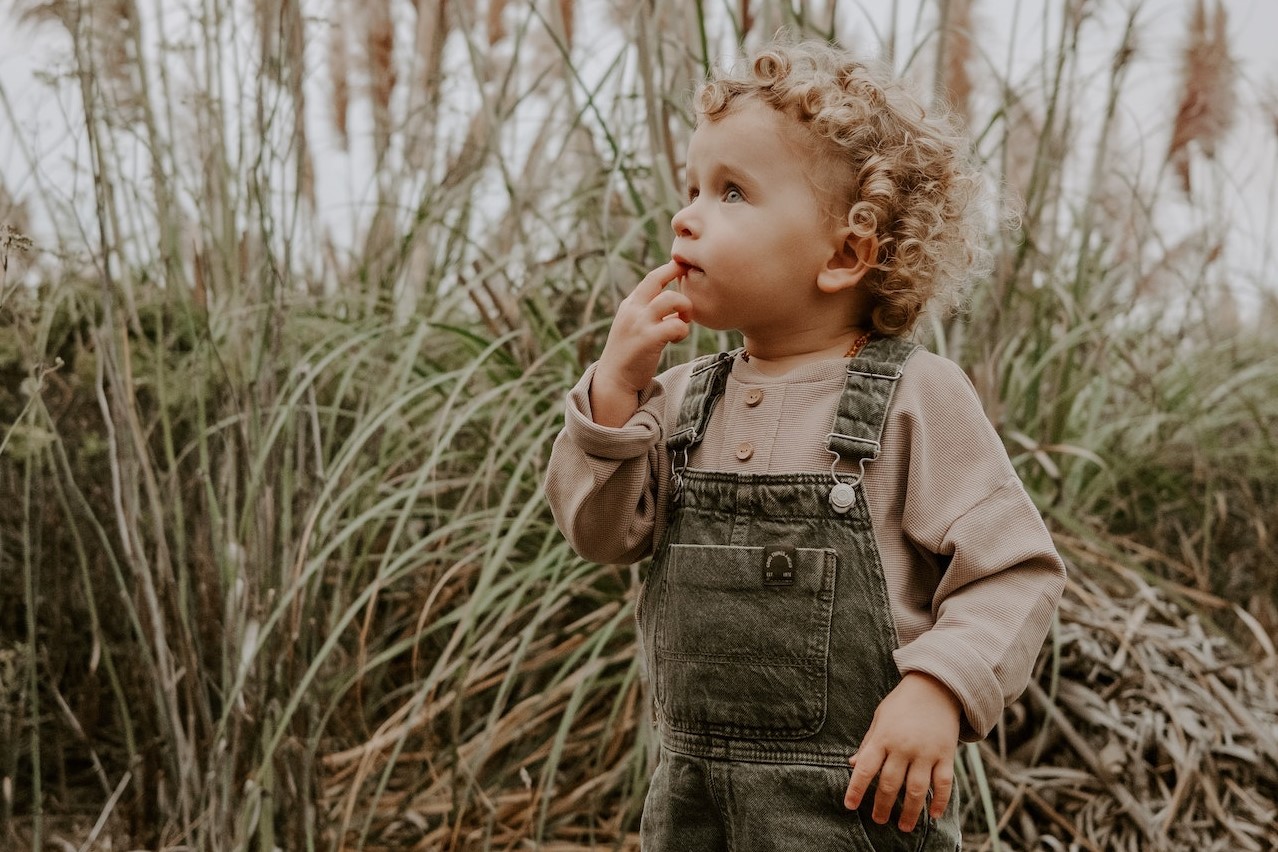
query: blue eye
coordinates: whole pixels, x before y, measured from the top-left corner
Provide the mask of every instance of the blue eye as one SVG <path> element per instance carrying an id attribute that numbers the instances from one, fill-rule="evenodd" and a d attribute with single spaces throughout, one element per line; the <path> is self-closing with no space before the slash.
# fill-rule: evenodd
<path id="1" fill-rule="evenodd" d="M 723 193 L 723 200 L 730 203 L 735 203 L 744 201 L 744 195 L 736 186 L 728 186 Z"/>
<path id="2" fill-rule="evenodd" d="M 699 190 L 694 187 L 690 187 L 687 191 L 687 199 L 689 202 L 693 201 L 697 198 L 699 194 Z"/>

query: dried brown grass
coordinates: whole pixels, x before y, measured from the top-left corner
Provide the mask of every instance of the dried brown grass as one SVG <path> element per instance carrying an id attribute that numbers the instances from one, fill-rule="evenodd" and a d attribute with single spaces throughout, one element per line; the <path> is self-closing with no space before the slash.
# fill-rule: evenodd
<path id="1" fill-rule="evenodd" d="M 980 749 L 996 793 L 1003 842 L 1016 849 L 1064 848 L 1063 843 L 1094 850 L 1192 849 L 1255 852 L 1278 849 L 1278 658 L 1263 631 L 1253 632 L 1258 644 L 1246 652 L 1204 623 L 1204 617 L 1229 620 L 1238 608 L 1219 598 L 1172 584 L 1152 585 L 1097 542 L 1058 534 L 1062 549 L 1085 561 L 1088 570 L 1075 572 L 1061 604 L 1058 672 L 1047 669 L 1009 713 L 1009 725 Z M 968 836 L 974 849 L 988 849 L 979 836 Z"/>

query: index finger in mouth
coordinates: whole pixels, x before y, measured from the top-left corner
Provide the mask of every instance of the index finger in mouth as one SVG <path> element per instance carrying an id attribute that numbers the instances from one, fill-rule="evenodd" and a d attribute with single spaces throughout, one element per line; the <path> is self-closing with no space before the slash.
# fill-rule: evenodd
<path id="1" fill-rule="evenodd" d="M 668 285 L 684 275 L 688 268 L 676 261 L 672 260 L 655 268 L 645 276 L 635 291 L 646 301 L 650 301 Z"/>

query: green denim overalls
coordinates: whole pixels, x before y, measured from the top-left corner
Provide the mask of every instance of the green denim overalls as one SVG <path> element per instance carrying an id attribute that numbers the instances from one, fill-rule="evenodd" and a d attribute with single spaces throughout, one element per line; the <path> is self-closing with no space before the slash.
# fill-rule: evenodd
<path id="1" fill-rule="evenodd" d="M 901 679 L 892 655 L 898 644 L 882 569 L 861 484 L 865 464 L 878 457 L 884 421 L 903 366 L 918 345 L 892 338 L 877 338 L 847 364 L 847 379 L 828 444 L 833 460 L 830 474 L 738 474 L 688 469 L 688 454 L 703 438 L 712 410 L 723 392 L 736 352 L 702 358 L 694 367 L 675 430 L 666 443 L 673 456 L 671 517 L 636 606 L 641 648 L 652 684 L 662 748 L 645 806 L 640 833 L 644 850 L 827 850 L 952 852 L 960 847 L 956 796 L 940 821 L 922 814 L 913 833 L 896 829 L 900 804 L 886 826 L 872 822 L 873 787 L 857 813 L 842 805 L 850 774 L 847 758 L 856 751 L 879 703 Z"/>

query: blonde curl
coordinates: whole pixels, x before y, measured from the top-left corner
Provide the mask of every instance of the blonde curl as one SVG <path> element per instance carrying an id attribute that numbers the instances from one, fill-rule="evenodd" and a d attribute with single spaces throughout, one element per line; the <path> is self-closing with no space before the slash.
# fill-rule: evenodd
<path id="1" fill-rule="evenodd" d="M 717 121 L 746 99 L 757 99 L 806 126 L 817 162 L 825 169 L 817 183 L 829 188 L 831 211 L 858 236 L 876 236 L 880 247 L 874 268 L 861 283 L 870 297 L 870 319 L 877 333 L 896 337 L 910 331 L 928 305 L 954 306 L 965 284 L 988 264 L 981 207 L 983 184 L 971 161 L 967 139 L 940 104 L 928 107 L 878 63 L 860 60 L 828 44 L 812 41 L 796 42 L 783 35 L 755 51 L 739 68 L 715 72 L 697 95 L 698 121 Z"/>

